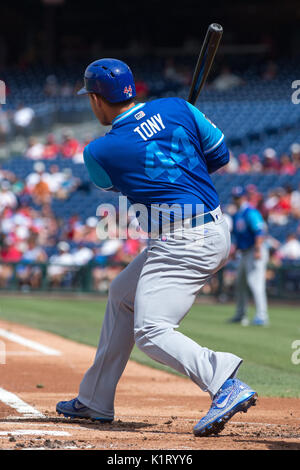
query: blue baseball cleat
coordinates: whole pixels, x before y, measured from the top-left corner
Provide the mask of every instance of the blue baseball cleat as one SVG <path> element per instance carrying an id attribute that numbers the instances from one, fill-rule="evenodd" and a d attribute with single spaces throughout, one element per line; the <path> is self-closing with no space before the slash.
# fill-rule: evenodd
<path id="1" fill-rule="evenodd" d="M 85 418 L 100 421 L 98 422 L 109 423 L 113 421 L 113 418 L 105 418 L 100 416 L 97 412 L 92 410 L 81 403 L 78 399 L 79 398 L 75 398 L 69 401 L 62 401 L 57 403 L 56 407 L 56 411 L 58 414 L 62 414 L 67 418 Z"/>
<path id="2" fill-rule="evenodd" d="M 251 406 L 255 406 L 257 398 L 257 393 L 246 384 L 237 379 L 228 379 L 223 385 L 214 397 L 212 404 L 207 414 L 198 422 L 194 428 L 194 436 L 208 436 L 212 434 L 218 434 L 223 430 L 225 425 L 237 412 L 241 411 L 246 412 Z"/>
<path id="3" fill-rule="evenodd" d="M 267 320 L 263 320 L 259 318 L 254 318 L 252 322 L 251 321 L 251 325 L 256 326 L 269 326 L 269 322 Z"/>

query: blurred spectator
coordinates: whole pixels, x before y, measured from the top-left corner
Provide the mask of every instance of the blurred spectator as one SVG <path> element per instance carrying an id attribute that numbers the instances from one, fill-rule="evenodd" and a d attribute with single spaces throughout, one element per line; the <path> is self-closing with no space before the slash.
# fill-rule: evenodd
<path id="1" fill-rule="evenodd" d="M 17 243 L 22 242 L 26 242 L 30 235 L 30 222 L 31 222 L 27 217 L 22 214 L 17 212 L 13 218 L 14 228 L 12 232 L 10 234 L 10 239 Z M 19 245 L 19 247 L 22 246 L 26 246 L 24 245 Z"/>
<path id="2" fill-rule="evenodd" d="M 50 281 L 51 287 L 59 287 L 67 274 L 70 272 L 70 267 L 73 266 L 73 258 L 70 252 L 70 247 L 68 243 L 62 241 L 57 246 L 58 250 L 58 254 L 50 257 L 49 261 L 48 274 Z"/>
<path id="3" fill-rule="evenodd" d="M 269 212 L 268 219 L 269 222 L 279 225 L 285 225 L 288 221 L 289 214 L 291 213 L 291 193 L 292 191 L 290 187 L 284 188 L 278 188 L 272 198 L 266 201 L 265 205 Z"/>
<path id="4" fill-rule="evenodd" d="M 36 265 L 32 266 L 32 264 L 47 263 L 47 255 L 43 248 L 37 245 L 37 235 L 32 232 L 29 238 L 28 238 L 26 250 L 23 255 L 20 261 L 20 265 L 17 267 L 16 274 L 19 284 L 23 289 L 27 286 L 34 289 L 41 287 L 42 271 L 41 267 Z"/>
<path id="5" fill-rule="evenodd" d="M 297 190 L 296 188 L 291 194 L 291 211 L 293 216 L 297 218 L 300 218 L 300 182 Z"/>
<path id="6" fill-rule="evenodd" d="M 65 175 L 60 170 L 58 166 L 59 165 L 54 164 L 50 166 L 49 171 L 44 177 L 44 178 L 48 185 L 50 190 L 51 194 L 56 197 L 58 195 L 65 177 Z"/>
<path id="7" fill-rule="evenodd" d="M 145 241 L 131 239 L 129 238 L 125 240 L 106 240 L 97 251 L 94 258 L 94 262 L 100 264 L 94 268 L 92 272 L 93 274 L 93 285 L 96 290 L 107 291 L 110 283 L 144 248 L 145 246 Z"/>
<path id="8" fill-rule="evenodd" d="M 17 199 L 15 195 L 11 190 L 11 186 L 9 182 L 7 181 L 2 181 L 0 188 L 0 216 L 6 207 L 7 208 L 12 208 L 12 209 L 16 208 L 17 204 Z"/>
<path id="9" fill-rule="evenodd" d="M 232 73 L 229 67 L 230 66 L 223 66 L 221 70 L 220 75 L 212 81 L 211 87 L 219 91 L 226 91 L 239 86 L 243 84 L 244 83 L 242 79 L 236 75 Z"/>
<path id="10" fill-rule="evenodd" d="M 276 153 L 274 149 L 272 148 L 268 148 L 264 150 L 263 154 L 264 158 L 263 163 L 263 168 L 264 172 L 278 172 L 280 168 L 280 165 L 276 157 Z"/>
<path id="11" fill-rule="evenodd" d="M 53 159 L 57 158 L 60 148 L 58 144 L 56 142 L 55 137 L 53 134 L 49 134 L 46 139 L 46 142 L 44 148 L 42 157 L 44 158 L 42 159 Z"/>
<path id="12" fill-rule="evenodd" d="M 263 170 L 263 166 L 260 160 L 260 156 L 255 154 L 250 156 L 251 172 L 257 173 L 261 173 Z"/>
<path id="13" fill-rule="evenodd" d="M 263 198 L 262 194 L 258 192 L 257 188 L 254 184 L 250 184 L 246 186 L 246 192 L 248 200 L 248 201 L 253 207 L 258 208 L 258 206 L 260 202 Z"/>
<path id="14" fill-rule="evenodd" d="M 122 240 L 116 239 L 106 239 L 102 244 L 100 248 L 100 254 L 104 256 L 114 256 L 122 245 Z M 116 230 L 117 232 L 117 227 Z"/>
<path id="15" fill-rule="evenodd" d="M 81 238 L 86 242 L 91 242 L 96 243 L 98 240 L 96 229 L 98 222 L 98 221 L 97 217 L 88 217 L 85 223 L 84 229 L 83 230 L 81 234 Z"/>
<path id="16" fill-rule="evenodd" d="M 60 199 L 64 199 L 68 198 L 69 194 L 77 189 L 77 188 L 81 181 L 73 176 L 71 168 L 64 168 L 62 172 L 62 180 L 61 178 L 60 186 L 56 194 L 56 197 Z"/>
<path id="17" fill-rule="evenodd" d="M 72 96 L 73 92 L 73 88 L 70 83 L 66 82 L 64 82 L 61 86 L 60 91 L 60 95 L 63 97 L 68 97 Z"/>
<path id="18" fill-rule="evenodd" d="M 32 192 L 37 183 L 42 179 L 46 181 L 49 176 L 49 173 L 45 172 L 46 167 L 44 163 L 42 162 L 36 162 L 33 167 L 33 172 L 29 174 L 26 178 L 26 188 L 29 193 L 33 193 Z"/>
<path id="19" fill-rule="evenodd" d="M 15 112 L 13 116 L 13 121 L 15 128 L 17 134 L 21 134 L 27 136 L 29 135 L 31 130 L 32 124 L 35 114 L 34 110 L 31 107 L 20 104 Z"/>
<path id="20" fill-rule="evenodd" d="M 300 260 L 300 242 L 297 238 L 296 234 L 292 233 L 287 236 L 286 242 L 279 248 L 278 252 L 280 257 L 285 260 Z"/>
<path id="21" fill-rule="evenodd" d="M 223 172 L 233 173 L 237 173 L 239 170 L 239 163 L 237 159 L 231 151 L 230 152 L 230 158 L 228 164 L 220 170 L 218 171 L 220 172 L 225 171 Z"/>
<path id="22" fill-rule="evenodd" d="M 293 163 L 297 169 L 300 169 L 300 144 L 296 143 L 293 143 L 290 148 L 291 152 L 291 159 Z"/>
<path id="23" fill-rule="evenodd" d="M 280 210 L 285 213 L 288 214 L 291 212 L 291 195 L 293 191 L 291 187 L 292 186 L 285 186 L 287 187 L 281 189 L 281 196 L 277 206 L 279 209 Z"/>
<path id="24" fill-rule="evenodd" d="M 34 203 L 41 205 L 45 204 L 50 203 L 51 199 L 51 194 L 49 186 L 46 180 L 42 175 L 40 179 L 34 187 L 32 191 L 32 195 Z"/>
<path id="25" fill-rule="evenodd" d="M 37 138 L 33 136 L 29 138 L 27 151 L 26 149 L 25 154 L 25 156 L 30 159 L 33 160 L 38 160 L 44 157 L 44 146 L 43 144 L 39 142 Z"/>
<path id="26" fill-rule="evenodd" d="M 2 238 L 0 244 L 0 288 L 3 288 L 7 286 L 8 282 L 12 277 L 13 273 L 13 266 L 9 264 L 1 264 L 1 263 L 15 263 L 19 262 L 22 256 L 22 252 L 18 248 L 14 246 L 13 242 L 7 238 Z"/>
<path id="27" fill-rule="evenodd" d="M 52 246 L 56 245 L 58 234 L 60 227 L 60 221 L 55 217 L 49 204 L 43 204 L 41 211 L 36 211 L 32 213 L 31 212 L 33 220 L 32 223 L 34 229 L 38 235 L 38 240 L 40 245 L 45 246 Z"/>
<path id="28" fill-rule="evenodd" d="M 0 144 L 6 141 L 10 133 L 11 128 L 8 116 L 7 111 L 4 110 L 1 104 L 0 105 Z"/>
<path id="29" fill-rule="evenodd" d="M 85 146 L 79 148 L 79 149 L 74 155 L 72 159 L 73 163 L 80 164 L 84 164 L 83 153 L 84 147 Z"/>
<path id="30" fill-rule="evenodd" d="M 2 181 L 6 180 L 11 183 L 15 181 L 16 180 L 16 176 L 12 171 L 4 169 L 1 169 L 1 166 L 0 168 L 0 181 Z"/>
<path id="31" fill-rule="evenodd" d="M 249 173 L 251 170 L 251 165 L 248 158 L 248 155 L 244 153 L 243 153 L 238 156 L 239 165 L 239 173 Z"/>
<path id="32" fill-rule="evenodd" d="M 84 230 L 84 226 L 80 220 L 80 218 L 78 214 L 74 214 L 74 215 L 70 217 L 68 221 L 65 223 L 64 228 L 63 235 L 64 239 L 69 240 L 75 241 L 79 240 L 79 242 L 82 238 L 82 235 Z"/>
<path id="33" fill-rule="evenodd" d="M 23 191 L 24 191 L 25 185 L 24 181 L 18 178 L 17 177 L 16 175 L 12 174 L 10 178 L 11 188 L 12 192 L 18 197 L 22 195 Z"/>
<path id="34" fill-rule="evenodd" d="M 271 189 L 268 193 L 265 199 L 265 206 L 268 212 L 272 211 L 276 206 L 278 204 L 279 198 L 278 190 L 274 189 Z"/>
<path id="35" fill-rule="evenodd" d="M 72 159 L 73 163 L 80 164 L 84 164 L 83 153 L 85 146 L 87 146 L 90 142 L 92 140 L 92 136 L 88 135 L 87 135 L 84 140 L 83 142 L 79 142 L 79 144 L 77 150 Z"/>
<path id="36" fill-rule="evenodd" d="M 93 250 L 83 245 L 80 245 L 72 254 L 73 260 L 73 264 L 77 266 L 83 266 L 90 262 L 93 258 L 94 254 Z"/>
<path id="37" fill-rule="evenodd" d="M 11 263 L 9 262 L 19 262 L 22 256 L 22 252 L 15 246 L 14 247 L 13 241 L 9 238 L 8 237 L 3 239 L 1 243 L 0 254 L 0 261 Z"/>
<path id="38" fill-rule="evenodd" d="M 49 98 L 57 96 L 59 93 L 59 86 L 58 81 L 56 76 L 52 74 L 53 75 L 49 75 L 46 79 L 44 87 L 44 91 L 45 95 L 49 97 Z"/>
<path id="39" fill-rule="evenodd" d="M 73 134 L 71 130 L 65 130 L 62 136 L 63 140 L 61 147 L 61 153 L 64 159 L 65 158 L 72 158 L 78 151 L 79 147 L 79 143 L 73 136 Z"/>
<path id="40" fill-rule="evenodd" d="M 296 173 L 296 169 L 295 165 L 291 161 L 289 155 L 285 154 L 283 154 L 280 158 L 280 165 L 279 172 L 283 174 L 287 174 L 292 175 Z"/>
<path id="41" fill-rule="evenodd" d="M 257 206 L 256 207 L 259 211 L 263 217 L 266 222 L 268 219 L 268 211 L 265 204 L 265 199 L 263 195 L 262 194 L 262 198 L 257 202 Z"/>

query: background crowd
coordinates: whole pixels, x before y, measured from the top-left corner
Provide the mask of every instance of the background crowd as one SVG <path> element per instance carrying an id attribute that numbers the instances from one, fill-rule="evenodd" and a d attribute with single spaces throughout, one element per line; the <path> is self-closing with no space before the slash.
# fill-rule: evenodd
<path id="1" fill-rule="evenodd" d="M 92 265 L 91 283 L 94 290 L 106 290 L 110 282 L 147 244 L 143 238 L 137 240 L 129 238 L 125 240 L 113 239 L 99 240 L 96 229 L 99 218 L 92 216 L 84 218 L 77 212 L 66 218 L 59 218 L 51 206 L 54 201 L 60 201 L 62 207 L 71 195 L 81 190 L 84 181 L 72 174 L 72 169 L 67 166 L 67 160 L 75 157 L 82 145 L 72 136 L 66 134 L 60 143 L 52 137 L 44 142 L 36 142 L 40 149 L 39 157 L 45 159 L 32 162 L 32 171 L 23 178 L 18 177 L 13 171 L 0 168 L 0 288 L 6 287 L 12 282 L 24 288 L 39 288 L 46 278 L 48 288 L 75 285 L 83 267 Z M 261 212 L 267 224 L 285 225 L 291 218 L 295 221 L 299 221 L 295 232 L 287 232 L 284 240 L 280 241 L 269 233 L 268 242 L 271 252 L 271 261 L 278 266 L 287 261 L 300 261 L 300 185 L 296 187 L 289 186 L 272 188 L 267 195 L 262 194 L 254 184 L 247 184 L 246 189 L 249 202 Z M 226 214 L 229 225 L 236 208 L 232 200 L 223 201 L 223 209 Z M 49 160 L 54 156 L 62 159 L 66 165 L 65 169 L 57 164 L 57 159 L 46 168 L 46 154 Z M 280 172 L 280 160 L 273 156 L 279 165 L 265 171 Z M 32 158 L 32 138 L 25 158 Z M 268 160 L 266 155 L 260 169 L 263 178 L 265 165 Z M 289 159 L 297 164 L 298 153 L 293 153 Z M 17 267 L 11 263 L 20 263 Z M 49 151 L 53 145 L 53 153 Z"/>

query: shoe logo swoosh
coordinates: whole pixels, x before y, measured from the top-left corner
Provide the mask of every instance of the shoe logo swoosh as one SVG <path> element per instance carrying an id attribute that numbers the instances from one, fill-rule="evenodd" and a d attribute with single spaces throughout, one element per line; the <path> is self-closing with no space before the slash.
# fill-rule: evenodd
<path id="1" fill-rule="evenodd" d="M 76 405 L 75 406 L 75 410 L 80 410 L 86 407 L 84 406 L 86 405 L 78 405 L 80 406 Z"/>
<path id="2" fill-rule="evenodd" d="M 219 408 L 224 408 L 226 406 L 229 399 L 233 392 L 232 390 L 225 398 L 221 403 L 216 403 L 216 407 Z"/>

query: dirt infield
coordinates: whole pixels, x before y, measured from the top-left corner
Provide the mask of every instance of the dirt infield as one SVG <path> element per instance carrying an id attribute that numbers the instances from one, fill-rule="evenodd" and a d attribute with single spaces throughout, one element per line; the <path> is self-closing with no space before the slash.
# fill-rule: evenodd
<path id="1" fill-rule="evenodd" d="M 70 420 L 56 416 L 55 407 L 57 401 L 72 398 L 77 395 L 78 386 L 84 373 L 93 360 L 95 348 L 79 344 L 48 333 L 0 320 L 0 339 L 6 350 L 6 364 L 0 364 L 0 449 L 108 449 L 112 450 L 169 449 L 193 450 L 198 449 L 277 449 L 300 450 L 300 400 L 285 398 L 259 398 L 257 407 L 250 409 L 248 414 L 237 414 L 218 437 L 195 438 L 192 433 L 193 426 L 206 412 L 210 404 L 209 396 L 201 392 L 196 385 L 188 380 L 130 362 L 118 386 L 116 402 L 116 420 L 111 424 L 96 424 L 88 420 Z"/>

